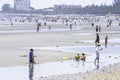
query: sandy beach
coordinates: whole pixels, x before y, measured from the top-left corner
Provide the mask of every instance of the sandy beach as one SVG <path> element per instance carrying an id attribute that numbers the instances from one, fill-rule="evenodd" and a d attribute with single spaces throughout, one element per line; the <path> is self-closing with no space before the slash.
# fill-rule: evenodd
<path id="1" fill-rule="evenodd" d="M 81 22 L 76 25 L 78 26 L 73 26 L 73 30 L 71 30 L 70 31 L 69 26 L 65 26 L 65 24 L 53 23 L 49 22 L 45 27 L 42 23 L 42 25 L 39 31 L 40 32 L 36 32 L 36 23 L 18 23 L 14 23 L 14 25 L 12 27 L 9 23 L 5 24 L 4 25 L 1 21 L 0 28 L 0 67 L 11 67 L 24 66 L 28 66 L 28 57 L 29 49 L 31 48 L 35 49 L 34 56 L 35 54 L 35 60 L 37 64 L 49 63 L 50 62 L 59 61 L 63 60 L 63 57 L 67 57 L 71 59 L 72 57 L 72 60 L 77 53 L 77 52 L 57 50 L 48 49 L 46 48 L 48 47 L 55 48 L 64 47 L 71 46 L 69 47 L 76 46 L 95 46 L 95 40 L 96 36 L 95 27 L 92 27 L 90 22 Z M 43 77 L 40 76 L 40 80 L 119 80 L 120 68 L 119 70 L 120 64 L 118 63 L 112 65 L 104 67 L 103 68 L 99 70 L 95 70 L 88 72 L 84 73 L 80 73 L 68 74 Z M 106 27 L 105 17 L 100 17 L 102 20 L 99 22 L 94 23 L 102 26 L 101 32 L 99 32 L 101 45 L 105 48 L 104 45 L 104 39 L 107 34 L 108 36 L 108 46 L 116 46 L 120 45 L 120 26 L 118 26 L 118 22 L 116 21 L 114 21 L 111 27 Z M 48 28 L 49 23 L 52 26 L 50 30 Z M 85 54 L 89 55 L 89 52 Z M 111 17 L 114 18 L 114 17 L 115 16 Z M 43 49 L 43 48 L 45 48 L 47 49 Z M 101 77 L 102 75 L 102 79 Z"/>

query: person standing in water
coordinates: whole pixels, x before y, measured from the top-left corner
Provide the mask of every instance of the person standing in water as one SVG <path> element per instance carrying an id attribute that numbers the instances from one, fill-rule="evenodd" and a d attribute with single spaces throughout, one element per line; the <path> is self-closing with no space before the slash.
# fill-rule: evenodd
<path id="1" fill-rule="evenodd" d="M 37 25 L 37 32 L 39 32 L 39 29 L 41 25 L 42 24 L 38 22 Z"/>
<path id="2" fill-rule="evenodd" d="M 101 50 L 104 50 L 102 49 L 100 44 L 97 44 L 96 51 L 96 57 L 94 61 L 95 65 L 97 64 L 95 63 L 99 64 L 99 60 L 100 56 L 99 54 Z"/>
<path id="3" fill-rule="evenodd" d="M 72 31 L 72 24 L 70 24 L 70 28 Z"/>
<path id="4" fill-rule="evenodd" d="M 35 51 L 32 49 L 30 49 L 29 56 L 29 66 L 33 66 L 33 64 L 35 64 L 34 56 L 33 52 Z"/>

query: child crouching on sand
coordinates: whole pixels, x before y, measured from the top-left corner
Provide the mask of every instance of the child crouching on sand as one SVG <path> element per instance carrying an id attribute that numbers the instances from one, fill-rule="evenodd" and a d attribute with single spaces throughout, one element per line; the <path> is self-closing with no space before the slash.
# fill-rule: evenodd
<path id="1" fill-rule="evenodd" d="M 86 56 L 83 52 L 81 58 L 82 61 L 86 61 Z"/>
<path id="2" fill-rule="evenodd" d="M 80 55 L 78 53 L 75 57 L 75 60 L 78 61 L 80 60 Z"/>

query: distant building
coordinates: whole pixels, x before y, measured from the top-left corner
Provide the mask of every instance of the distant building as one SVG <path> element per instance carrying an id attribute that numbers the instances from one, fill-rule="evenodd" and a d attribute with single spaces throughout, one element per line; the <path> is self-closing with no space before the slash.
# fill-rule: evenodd
<path id="1" fill-rule="evenodd" d="M 14 9 L 17 10 L 29 11 L 30 9 L 30 0 L 14 0 Z"/>
<path id="2" fill-rule="evenodd" d="M 46 14 L 54 14 L 54 8 L 52 7 L 48 7 L 50 8 L 44 8 L 43 10 L 45 15 Z"/>

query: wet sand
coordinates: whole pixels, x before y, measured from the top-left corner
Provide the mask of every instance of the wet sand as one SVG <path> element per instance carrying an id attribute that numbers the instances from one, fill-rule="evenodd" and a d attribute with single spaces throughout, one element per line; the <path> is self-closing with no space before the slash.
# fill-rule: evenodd
<path id="1" fill-rule="evenodd" d="M 51 47 L 68 46 L 87 46 L 94 45 L 94 42 L 89 42 L 84 42 L 84 40 L 92 40 L 94 41 L 95 35 L 96 34 L 90 35 L 75 35 L 71 34 L 75 31 L 67 31 L 69 32 L 65 32 L 43 33 L 30 33 L 14 34 L 1 34 L 0 41 L 0 54 L 3 56 L 0 56 L 0 66 L 15 66 L 26 65 L 27 62 L 28 64 L 28 55 L 29 51 L 28 46 L 29 48 L 38 47 Z M 37 57 L 35 59 L 37 63 L 42 63 L 52 61 L 61 60 L 61 58 L 65 56 L 72 57 L 77 53 L 62 52 L 60 51 L 44 50 L 38 50 L 36 49 L 34 53 Z M 112 39 L 113 37 L 113 40 L 116 36 L 119 37 L 119 34 L 111 34 L 113 35 L 109 37 Z M 112 42 L 110 43 L 107 44 L 109 45 L 119 45 L 120 43 Z M 102 39 L 105 35 L 101 35 Z M 103 42 L 102 44 L 104 44 Z"/>
<path id="2" fill-rule="evenodd" d="M 67 74 L 56 76 L 45 77 L 41 77 L 40 80 L 120 80 L 120 76 L 118 75 L 120 75 L 120 71 L 119 66 L 120 68 L 120 63 L 116 63 L 118 64 L 110 65 L 99 70 L 95 70 L 90 72 L 83 73 L 71 74 Z"/>

